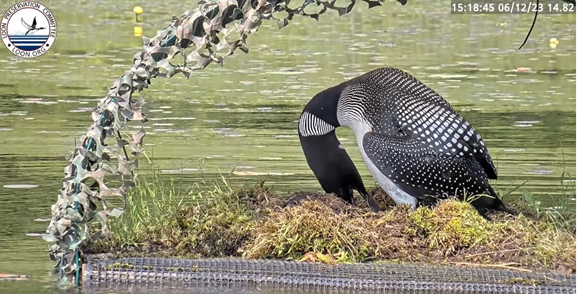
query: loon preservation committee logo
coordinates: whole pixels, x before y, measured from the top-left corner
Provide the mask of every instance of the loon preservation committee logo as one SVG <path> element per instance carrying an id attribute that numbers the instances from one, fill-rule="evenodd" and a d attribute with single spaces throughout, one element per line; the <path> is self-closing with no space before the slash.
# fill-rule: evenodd
<path id="1" fill-rule="evenodd" d="M 50 10 L 39 2 L 29 1 L 24 1 L 15 4 L 9 8 L 3 15 L 1 25 L 1 37 L 7 49 L 17 56 L 27 58 L 31 58 L 40 56 L 47 52 L 55 42 L 57 30 L 56 29 L 56 21 L 54 16 Z"/>

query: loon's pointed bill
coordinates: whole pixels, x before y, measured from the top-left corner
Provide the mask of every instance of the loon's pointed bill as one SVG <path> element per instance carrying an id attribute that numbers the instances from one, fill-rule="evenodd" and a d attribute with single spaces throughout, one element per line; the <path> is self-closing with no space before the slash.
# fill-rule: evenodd
<path id="1" fill-rule="evenodd" d="M 429 196 L 440 198 L 455 196 L 462 198 L 470 194 L 486 194 L 488 197 L 479 197 L 471 203 L 480 211 L 487 209 L 507 210 L 488 183 L 488 179 L 497 179 L 497 171 L 481 136 L 465 119 L 458 114 L 444 98 L 409 74 L 397 68 L 379 68 L 320 92 L 306 106 L 299 122 L 299 133 L 307 161 L 316 174 L 322 174 L 329 168 L 333 174 L 339 171 L 332 167 L 335 163 L 328 162 L 329 154 L 338 150 L 335 141 L 317 141 L 314 147 L 306 143 L 315 137 L 322 136 L 328 131 L 333 132 L 337 127 L 346 126 L 352 129 L 365 164 L 379 184 L 398 204 L 404 203 L 416 208 L 419 201 Z M 316 158 L 307 155 L 307 149 L 325 149 L 323 156 Z M 329 179 L 316 177 L 322 185 Z"/>

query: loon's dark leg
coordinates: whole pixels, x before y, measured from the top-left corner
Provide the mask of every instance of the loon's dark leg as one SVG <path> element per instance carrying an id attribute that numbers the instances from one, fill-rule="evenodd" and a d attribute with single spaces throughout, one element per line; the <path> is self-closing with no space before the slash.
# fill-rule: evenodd
<path id="1" fill-rule="evenodd" d="M 487 176 L 482 166 L 473 157 L 455 157 L 434 152 L 424 143 L 414 138 L 410 134 L 403 136 L 389 136 L 373 132 L 367 132 L 363 138 L 363 148 L 368 160 L 372 162 L 383 176 L 394 183 L 394 187 L 388 189 L 398 189 L 420 200 L 424 200 L 427 195 L 435 196 L 439 198 L 446 198 L 454 195 L 463 201 L 465 190 L 468 195 L 481 195 L 476 199 L 470 203 L 483 215 L 486 209 L 509 211 L 495 193 L 489 184 Z M 390 194 L 397 191 L 385 191 Z M 488 197 L 481 194 L 491 195 Z"/>

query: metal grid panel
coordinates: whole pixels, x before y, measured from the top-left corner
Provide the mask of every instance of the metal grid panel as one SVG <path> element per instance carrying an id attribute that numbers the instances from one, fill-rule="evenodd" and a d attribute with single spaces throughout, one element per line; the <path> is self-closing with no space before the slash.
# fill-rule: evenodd
<path id="1" fill-rule="evenodd" d="M 187 259 L 149 258 L 145 257 L 104 260 L 89 257 L 88 262 L 83 274 L 85 283 L 94 285 L 101 284 L 145 283 L 162 284 L 227 283 L 241 283 L 245 282 L 275 284 L 294 287 L 344 288 L 360 290 L 388 290 L 395 289 L 418 290 L 455 291 L 463 293 L 576 293 L 575 275 L 568 276 L 550 273 L 534 273 L 481 268 L 442 267 L 426 265 L 411 265 L 366 263 L 333 265 L 314 263 L 303 263 L 274 260 L 202 259 L 193 260 Z M 530 280 L 532 285 L 527 284 Z"/>

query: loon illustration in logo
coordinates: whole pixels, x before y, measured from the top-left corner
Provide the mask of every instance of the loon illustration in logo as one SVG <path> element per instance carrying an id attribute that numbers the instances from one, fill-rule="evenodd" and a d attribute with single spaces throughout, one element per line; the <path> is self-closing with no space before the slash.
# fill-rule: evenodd
<path id="1" fill-rule="evenodd" d="M 21 23 L 27 28 L 27 32 L 24 34 L 27 35 L 32 31 L 46 29 L 45 27 L 36 28 L 37 25 L 36 16 L 34 16 L 34 21 L 33 19 L 32 25 L 28 25 L 24 20 L 25 19 L 21 18 Z"/>
<path id="2" fill-rule="evenodd" d="M 27 1 L 17 3 L 8 9 L 4 14 L 1 25 L 1 35 L 3 42 L 7 49 L 17 56 L 27 58 L 31 58 L 40 56 L 47 52 L 54 44 L 56 37 L 56 21 L 52 12 L 46 7 L 38 2 Z"/>

